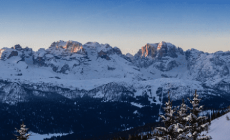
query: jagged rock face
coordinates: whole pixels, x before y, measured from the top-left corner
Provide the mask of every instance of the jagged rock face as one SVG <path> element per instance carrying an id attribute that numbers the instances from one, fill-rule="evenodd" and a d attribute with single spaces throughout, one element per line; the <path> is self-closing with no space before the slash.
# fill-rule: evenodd
<path id="1" fill-rule="evenodd" d="M 147 44 L 141 48 L 135 56 L 138 57 L 146 57 L 154 59 L 155 58 L 159 59 L 163 57 L 170 56 L 168 57 L 176 58 L 177 56 L 177 52 L 181 52 L 180 53 L 184 51 L 179 48 L 177 48 L 173 45 L 169 43 L 163 42 L 159 42 L 161 43 L 151 44 Z"/>
<path id="2" fill-rule="evenodd" d="M 203 53 L 204 55 L 204 52 L 193 49 L 189 50 L 188 49 L 185 53 L 186 59 L 188 61 L 188 65 L 187 66 L 189 70 L 196 62 L 200 55 L 201 56 Z"/>
<path id="3" fill-rule="evenodd" d="M 11 51 L 11 52 L 7 59 L 8 59 L 13 56 L 18 56 L 18 52 L 16 51 Z"/>
<path id="4" fill-rule="evenodd" d="M 133 62 L 136 66 L 141 67 L 147 68 L 148 67 L 154 63 L 154 60 L 152 60 L 148 58 L 143 57 L 141 58 L 137 58 L 135 57 L 133 61 Z"/>
<path id="5" fill-rule="evenodd" d="M 98 55 L 96 56 L 104 59 L 109 60 L 110 60 L 109 54 L 110 55 L 116 54 L 118 55 L 122 55 L 122 54 L 119 48 L 115 47 L 113 48 L 108 44 L 100 44 L 96 42 L 88 42 L 82 46 L 89 48 L 91 53 L 96 54 Z"/>
<path id="6" fill-rule="evenodd" d="M 23 62 L 24 60 L 24 59 L 32 56 L 33 54 L 33 53 L 32 49 L 28 48 L 29 47 L 23 48 L 19 45 L 15 45 L 14 47 L 10 48 L 4 48 L 0 49 L 0 58 L 1 60 L 5 60 L 9 59 L 14 56 L 18 56 L 20 57 Z"/>
<path id="7" fill-rule="evenodd" d="M 158 58 L 161 58 L 167 56 L 168 52 L 168 48 L 166 43 L 164 42 L 160 42 L 162 43 L 159 43 L 157 48 L 158 52 Z M 170 49 L 171 49 L 171 48 L 170 47 Z M 170 54 L 170 53 L 169 52 L 169 54 Z"/>
<path id="8" fill-rule="evenodd" d="M 122 53 L 120 49 L 116 47 L 112 48 L 108 53 L 109 54 L 115 54 L 122 55 Z"/>
<path id="9" fill-rule="evenodd" d="M 47 51 L 50 53 L 54 54 L 59 53 L 59 55 L 69 55 L 71 53 L 77 53 L 81 54 L 86 55 L 86 52 L 83 47 L 81 43 L 74 41 L 69 41 L 65 42 L 63 41 L 59 41 L 57 42 L 53 42 Z"/>
<path id="10" fill-rule="evenodd" d="M 184 53 L 182 49 L 180 48 L 176 48 L 174 44 L 164 42 L 160 42 L 160 43 L 151 44 L 147 44 L 140 49 L 134 57 L 133 61 L 137 66 L 142 67 L 150 67 L 148 66 L 153 65 L 157 68 L 162 71 L 167 71 L 172 69 L 173 68 L 178 66 L 177 63 L 178 62 L 173 61 L 167 62 L 167 65 L 166 65 L 161 62 L 165 62 L 166 64 L 165 60 L 169 58 L 166 57 L 174 58 L 177 58 L 179 54 L 180 55 L 184 55 Z"/>
<path id="11" fill-rule="evenodd" d="M 158 44 L 158 48 L 157 48 L 159 52 L 159 56 L 157 57 L 161 58 L 167 56 L 171 56 L 169 57 L 176 58 L 177 57 L 177 53 L 176 55 L 177 50 L 175 46 L 171 44 L 168 44 L 164 42 L 162 42 Z"/>
<path id="12" fill-rule="evenodd" d="M 134 57 L 132 54 L 128 53 L 124 56 L 131 58 L 130 59 L 132 60 Z"/>
<path id="13" fill-rule="evenodd" d="M 159 44 L 147 44 L 141 48 L 137 53 L 135 56 L 138 57 L 148 57 L 155 58 L 157 54 L 157 45 Z"/>
<path id="14" fill-rule="evenodd" d="M 11 48 L 13 49 L 21 51 L 22 49 L 22 47 L 18 44 L 13 47 Z"/>
<path id="15" fill-rule="evenodd" d="M 171 70 L 175 67 L 178 67 L 180 65 L 174 60 L 170 60 L 166 58 L 167 59 L 162 59 L 158 61 L 153 64 L 154 66 L 155 67 L 161 71 L 167 71 Z"/>
<path id="16" fill-rule="evenodd" d="M 98 53 L 98 57 L 108 60 L 110 60 L 110 58 L 105 52 L 101 51 Z"/>
<path id="17" fill-rule="evenodd" d="M 97 42 L 88 42 L 82 46 L 85 48 L 88 48 L 92 51 L 96 51 L 94 52 L 98 53 L 102 51 L 105 53 L 109 54 L 107 55 L 117 54 L 121 55 L 122 54 L 119 48 L 115 47 L 114 48 L 112 47 L 108 44 L 100 44 Z"/>
<path id="18" fill-rule="evenodd" d="M 230 57 L 230 55 L 226 55 L 226 53 L 223 57 L 222 53 L 218 53 L 210 54 L 206 53 L 194 49 L 186 51 L 186 58 L 188 61 L 188 68 L 190 75 L 194 77 L 194 79 L 205 82 L 205 81 L 214 79 L 223 78 L 229 75 L 229 60 L 226 58 Z"/>
<path id="19" fill-rule="evenodd" d="M 34 52 L 34 64 L 40 66 L 47 67 L 51 67 L 54 72 L 62 73 L 66 74 L 73 68 L 80 65 L 80 63 L 84 62 L 87 58 L 87 53 L 83 47 L 81 43 L 73 41 L 69 41 L 65 42 L 63 41 L 59 41 L 51 44 L 51 45 L 47 50 L 43 49 L 39 49 L 35 54 Z M 71 60 L 72 63 L 68 64 Z"/>
<path id="20" fill-rule="evenodd" d="M 112 48 L 109 44 L 100 44 L 96 42 L 89 42 L 83 45 L 81 43 L 74 41 L 69 41 L 65 42 L 63 41 L 59 41 L 51 44 L 51 45 L 47 50 L 43 49 L 39 49 L 38 51 L 34 53 L 34 64 L 39 66 L 50 67 L 51 67 L 53 71 L 66 74 L 73 68 L 79 66 L 79 70 L 83 68 L 80 68 L 80 64 L 85 65 L 85 62 L 90 61 L 92 61 L 92 59 L 96 59 L 96 57 L 102 58 L 106 60 L 111 60 L 110 55 L 115 55 L 113 54 L 122 55 L 120 49 L 116 47 Z"/>
<path id="21" fill-rule="evenodd" d="M 15 49 L 3 48 L 0 50 L 0 56 L 1 60 L 5 60 L 8 59 L 13 56 L 18 56 L 18 52 L 16 51 L 13 50 Z"/>

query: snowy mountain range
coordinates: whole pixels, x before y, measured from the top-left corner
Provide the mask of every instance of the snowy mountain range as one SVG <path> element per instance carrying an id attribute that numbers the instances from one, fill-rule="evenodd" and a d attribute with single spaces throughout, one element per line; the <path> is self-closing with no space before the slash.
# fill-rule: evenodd
<path id="1" fill-rule="evenodd" d="M 205 100 L 218 98 L 221 102 L 230 100 L 230 52 L 224 52 L 220 51 L 215 53 L 206 53 L 195 49 L 191 49 L 186 51 L 170 43 L 163 42 L 152 44 L 147 44 L 140 49 L 134 56 L 130 54 L 123 55 L 119 48 L 110 46 L 109 44 L 100 44 L 96 42 L 89 42 L 84 45 L 75 41 L 59 41 L 51 44 L 48 49 L 41 48 L 37 51 L 33 51 L 30 47 L 23 48 L 19 45 L 9 48 L 4 48 L 0 49 L 0 102 L 4 103 L 13 104 L 22 101 L 29 101 L 31 97 L 43 97 L 48 98 L 50 94 L 57 94 L 70 99 L 86 97 L 95 98 L 100 98 L 106 101 L 119 101 L 123 96 L 135 98 L 139 96 L 146 96 L 151 104 L 160 104 L 161 105 L 169 90 L 173 100 L 179 100 L 182 98 L 190 97 L 194 92 L 197 89 L 201 97 L 205 97 Z"/>

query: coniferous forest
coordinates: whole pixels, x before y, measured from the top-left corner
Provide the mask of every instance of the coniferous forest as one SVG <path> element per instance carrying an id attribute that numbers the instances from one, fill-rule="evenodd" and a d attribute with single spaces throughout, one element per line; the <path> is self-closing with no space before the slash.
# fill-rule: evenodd
<path id="1" fill-rule="evenodd" d="M 158 137 L 173 139 L 182 138 L 190 132 L 192 128 L 186 128 L 188 124 L 192 125 L 197 122 L 189 122 L 192 116 L 188 117 L 189 112 L 193 112 L 194 106 L 193 101 L 189 99 L 186 99 L 182 101 L 171 101 L 170 98 L 164 98 L 165 106 L 162 106 L 162 112 L 167 113 L 160 116 L 162 118 L 160 122 L 156 121 L 159 119 L 159 110 L 160 106 L 153 104 L 150 107 L 148 100 L 144 98 L 138 98 L 138 102 L 147 105 L 141 109 L 134 106 L 130 106 L 130 104 L 134 99 L 130 98 L 120 102 L 105 102 L 100 99 L 85 98 L 73 100 L 65 99 L 56 97 L 53 100 L 49 99 L 44 100 L 43 98 L 39 99 L 40 98 L 33 99 L 33 102 L 23 102 L 16 105 L 1 104 L 0 120 L 6 120 L 1 123 L 1 131 L 4 132 L 1 136 L 5 139 L 11 139 L 15 137 L 11 134 L 15 134 L 14 128 L 20 125 L 22 120 L 26 123 L 30 131 L 41 134 L 54 133 L 69 133 L 69 135 L 63 136 L 53 137 L 45 140 L 57 140 L 72 139 L 87 140 L 99 139 L 103 140 L 112 139 L 130 139 L 128 140 L 137 139 L 144 139 Z M 204 123 L 210 122 L 208 120 L 217 118 L 226 112 L 226 108 L 220 109 L 218 110 L 214 108 L 203 107 L 194 114 L 198 117 L 198 113 L 202 111 L 202 109 L 209 110 L 209 112 L 206 117 L 202 118 L 201 122 Z M 177 132 L 175 133 L 165 129 L 169 127 L 179 129 L 181 129 L 181 133 Z M 204 103 L 199 98 L 199 102 Z M 171 119 L 164 121 L 168 117 Z"/>
<path id="2" fill-rule="evenodd" d="M 41 134 L 54 133 L 74 133 L 67 137 L 71 137 L 71 135 L 78 138 L 82 139 L 110 134 L 112 132 L 117 132 L 143 125 L 148 123 L 152 123 L 158 118 L 157 114 L 151 113 L 149 112 L 158 112 L 159 106 L 148 106 L 141 109 L 131 105 L 126 102 L 104 102 L 100 99 L 94 99 L 84 98 L 86 99 L 72 100 L 65 99 L 55 100 L 41 100 L 37 99 L 32 102 L 26 103 L 20 103 L 16 105 L 1 104 L 0 119 L 5 121 L 1 123 L 1 128 L 2 132 L 1 137 L 8 139 L 14 138 L 13 133 L 15 127 L 20 126 L 22 119 L 29 128 L 30 131 Z M 136 111 L 138 114 L 133 113 Z"/>

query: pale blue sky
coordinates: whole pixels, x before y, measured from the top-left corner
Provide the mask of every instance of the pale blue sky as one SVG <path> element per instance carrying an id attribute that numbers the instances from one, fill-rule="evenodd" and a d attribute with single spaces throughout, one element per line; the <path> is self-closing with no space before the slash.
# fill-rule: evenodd
<path id="1" fill-rule="evenodd" d="M 224 51 L 230 50 L 230 1 L 226 0 L 4 0 L 0 2 L 0 48 L 5 47 L 10 47 L 16 44 L 20 44 L 24 47 L 28 46 L 36 50 L 39 48 L 48 48 L 52 42 L 60 40 L 73 40 L 78 41 L 84 44 L 89 41 L 96 41 L 100 43 L 108 43 L 112 46 L 117 46 L 125 53 L 129 52 L 134 54 L 143 46 L 147 43 L 156 43 L 162 41 L 170 42 L 186 50 L 192 48 L 207 52 Z"/>

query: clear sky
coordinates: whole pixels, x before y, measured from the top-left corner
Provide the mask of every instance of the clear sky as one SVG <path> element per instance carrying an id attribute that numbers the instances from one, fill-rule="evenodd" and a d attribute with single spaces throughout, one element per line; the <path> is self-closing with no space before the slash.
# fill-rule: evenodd
<path id="1" fill-rule="evenodd" d="M 84 43 L 91 41 L 95 41 L 101 43 L 107 43 L 113 46 L 119 47 L 123 53 L 129 52 L 134 54 L 143 46 L 147 43 L 156 43 L 162 41 L 170 42 L 177 46 L 181 47 L 185 50 L 193 48 L 207 52 L 224 51 L 230 50 L 230 0 L 0 0 L 0 48 L 5 47 L 11 47 L 17 43 L 25 47 L 27 46 L 36 50 L 39 48 L 48 48 L 52 42 L 60 40 L 72 40 Z"/>

